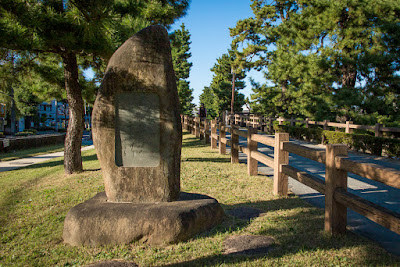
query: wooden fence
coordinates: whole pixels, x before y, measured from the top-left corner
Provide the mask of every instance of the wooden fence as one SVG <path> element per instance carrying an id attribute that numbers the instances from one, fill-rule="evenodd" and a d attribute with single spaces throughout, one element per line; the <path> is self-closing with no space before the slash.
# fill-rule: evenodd
<path id="1" fill-rule="evenodd" d="M 23 137 L 5 138 L 0 139 L 0 153 L 8 152 L 16 150 L 29 149 L 29 148 L 42 147 L 42 146 L 60 144 L 64 143 L 65 138 L 66 134 L 64 133 L 59 133 L 55 134 L 36 135 Z"/>
<path id="2" fill-rule="evenodd" d="M 258 134 L 256 129 L 252 127 L 239 129 L 238 125 L 232 123 L 229 127 L 215 120 L 209 121 L 182 115 L 182 127 L 211 145 L 212 149 L 219 149 L 219 153 L 226 154 L 226 145 L 231 147 L 231 163 L 239 163 L 239 151 L 247 155 L 248 175 L 258 175 L 258 161 L 274 169 L 273 186 L 274 195 L 287 196 L 288 192 L 288 176 L 308 186 L 325 195 L 325 231 L 335 235 L 345 233 L 347 221 L 347 207 L 400 235 L 400 214 L 373 203 L 347 191 L 347 182 L 348 172 L 400 189 L 400 171 L 373 164 L 356 162 L 347 157 L 348 151 L 347 145 L 328 144 L 325 150 L 311 148 L 289 141 L 289 133 L 276 133 L 274 137 Z M 289 165 L 289 153 L 293 153 L 326 165 L 325 182 L 317 176 L 300 170 Z M 257 150 L 260 143 L 274 148 L 274 158 L 268 156 Z M 239 145 L 239 136 L 247 138 L 247 146 Z M 226 132 L 230 132 L 230 140 L 226 136 Z"/>
<path id="3" fill-rule="evenodd" d="M 381 124 L 377 123 L 374 125 L 359 125 L 355 124 L 351 121 L 347 121 L 344 123 L 330 122 L 329 120 L 319 121 L 314 121 L 307 119 L 299 119 L 291 118 L 289 119 L 280 117 L 278 118 L 270 118 L 259 115 L 253 114 L 227 114 L 226 117 L 229 124 L 241 125 L 246 127 L 250 126 L 254 128 L 261 128 L 268 132 L 273 132 L 273 122 L 277 120 L 281 126 L 285 120 L 286 121 L 289 122 L 291 126 L 295 126 L 297 122 L 299 124 L 304 124 L 307 129 L 311 125 L 315 125 L 322 126 L 325 131 L 330 127 L 337 129 L 345 129 L 345 133 L 351 133 L 355 129 L 369 130 L 374 132 L 376 137 L 381 137 L 383 134 L 383 132 L 390 133 L 400 133 L 400 128 L 394 127 L 385 127 Z"/>

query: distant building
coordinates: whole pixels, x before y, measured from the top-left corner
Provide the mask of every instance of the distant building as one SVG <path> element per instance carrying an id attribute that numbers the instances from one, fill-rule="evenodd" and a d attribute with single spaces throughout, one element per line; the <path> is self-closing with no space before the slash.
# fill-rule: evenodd
<path id="1" fill-rule="evenodd" d="M 38 109 L 37 113 L 38 117 L 38 120 L 33 120 L 32 117 L 26 118 L 21 116 L 16 122 L 16 128 L 17 132 L 20 132 L 27 128 L 36 128 L 40 129 L 47 128 L 50 130 L 66 129 L 68 125 L 69 118 L 69 114 L 68 103 L 61 101 L 52 100 L 49 102 L 43 102 L 38 105 Z M 92 107 L 85 104 L 84 109 L 85 113 L 84 117 L 85 129 L 91 128 L 91 117 Z M 0 115 L 0 132 L 10 133 L 9 119 L 5 118 L 1 118 L 1 112 Z"/>
<path id="2" fill-rule="evenodd" d="M 39 126 L 44 127 L 44 126 L 49 127 L 56 129 L 60 129 L 67 128 L 69 119 L 69 111 L 68 104 L 64 102 L 60 101 L 53 100 L 50 102 L 43 102 L 39 105 L 38 110 L 38 115 L 40 123 Z M 92 108 L 87 105 L 86 103 L 84 109 L 85 113 L 84 118 L 85 124 L 85 128 L 91 128 L 91 114 Z"/>
<path id="3" fill-rule="evenodd" d="M 68 124 L 69 117 L 68 112 L 68 104 L 66 103 L 54 100 L 49 101 L 51 102 L 42 102 L 38 107 L 39 127 L 50 127 L 59 129 L 62 128 L 66 128 Z"/>

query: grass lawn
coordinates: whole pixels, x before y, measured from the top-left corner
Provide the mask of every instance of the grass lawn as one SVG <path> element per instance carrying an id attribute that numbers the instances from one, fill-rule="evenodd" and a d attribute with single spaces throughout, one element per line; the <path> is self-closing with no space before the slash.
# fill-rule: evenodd
<path id="1" fill-rule="evenodd" d="M 134 262 L 142 266 L 229 266 L 233 265 L 242 266 L 364 266 L 368 265 L 389 266 L 400 265 L 400 259 L 387 253 L 377 245 L 364 238 L 349 233 L 345 236 L 331 237 L 323 233 L 324 214 L 322 210 L 311 206 L 297 197 L 292 197 L 280 199 L 272 195 L 272 182 L 270 177 L 260 176 L 248 177 L 245 164 L 231 164 L 228 155 L 219 155 L 216 150 L 212 150 L 190 135 L 185 133 L 182 152 L 181 181 L 183 191 L 210 195 L 218 200 L 226 211 L 243 206 L 248 206 L 264 210 L 265 215 L 248 221 L 228 216 L 222 225 L 182 243 L 160 246 L 150 246 L 138 243 L 116 246 L 94 248 L 86 247 L 72 247 L 63 243 L 62 236 L 64 218 L 70 208 L 92 197 L 104 189 L 98 162 L 94 150 L 83 152 L 84 167 L 86 171 L 80 174 L 67 176 L 63 172 L 63 162 L 59 159 L 17 170 L 0 173 L 0 229 L 1 233 L 0 266 L 78 266 L 104 260 L 117 259 Z M 277 243 L 268 255 L 248 257 L 230 256 L 223 255 L 223 242 L 227 237 L 240 234 L 250 234 L 272 236 Z"/>
<path id="2" fill-rule="evenodd" d="M 10 152 L 0 154 L 0 160 L 3 161 L 7 161 L 14 160 L 22 158 L 30 157 L 39 155 L 57 152 L 63 151 L 64 149 L 64 144 L 55 144 L 57 145 L 52 145 L 41 147 L 22 150 L 18 150 Z"/>

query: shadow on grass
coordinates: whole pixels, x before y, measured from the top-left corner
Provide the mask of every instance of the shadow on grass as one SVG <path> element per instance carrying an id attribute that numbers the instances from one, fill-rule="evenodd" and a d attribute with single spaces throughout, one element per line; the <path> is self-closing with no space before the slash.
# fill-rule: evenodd
<path id="1" fill-rule="evenodd" d="M 34 179 L 30 179 L 18 185 L 18 187 L 11 189 L 7 194 L 6 198 L 0 199 L 0 208 L 2 215 L 0 218 L 0 225 L 5 226 L 7 225 L 7 220 L 8 214 L 10 214 L 15 210 L 15 206 L 26 198 L 26 192 L 30 192 L 31 188 L 36 186 L 45 176 L 42 175 Z M 63 160 L 58 160 L 50 162 L 36 164 L 25 167 L 22 169 L 28 169 L 49 168 L 63 165 Z M 95 153 L 94 155 L 84 156 L 82 158 L 83 161 L 92 161 L 97 159 L 97 155 Z M 89 169 L 83 171 L 96 171 L 100 169 Z"/>
<path id="2" fill-rule="evenodd" d="M 227 255 L 220 253 L 187 261 L 171 264 L 166 266 L 206 266 L 213 265 L 217 266 L 225 264 L 238 264 L 244 262 L 249 263 L 258 259 L 264 258 L 277 259 L 289 255 L 299 254 L 299 260 L 307 252 L 314 253 L 329 254 L 329 250 L 335 251 L 339 249 L 357 247 L 364 245 L 370 241 L 349 232 L 346 235 L 333 237 L 325 234 L 323 230 L 324 222 L 323 210 L 314 207 L 297 198 L 285 198 L 275 200 L 243 203 L 234 205 L 222 205 L 226 214 L 235 209 L 242 208 L 259 209 L 263 211 L 260 215 L 262 222 L 257 222 L 256 230 L 250 230 L 251 234 L 268 236 L 274 238 L 276 243 L 264 253 L 249 255 L 239 255 L 237 254 Z M 257 216 L 252 219 L 242 219 L 229 215 L 227 215 L 225 221 L 220 225 L 203 234 L 199 234 L 196 238 L 210 237 L 222 234 L 231 234 L 235 231 L 234 235 L 240 235 L 243 230 L 250 225 Z M 382 250 L 377 250 L 372 246 L 366 246 L 363 254 L 358 257 L 354 257 L 349 264 L 358 266 L 362 266 L 378 264 L 387 265 L 393 264 L 395 259 L 386 256 L 382 256 Z M 274 213 L 273 217 L 269 212 L 289 210 L 299 208 L 298 211 L 287 216 Z M 317 265 L 322 263 L 315 262 Z"/>
<path id="3" fill-rule="evenodd" d="M 64 160 L 62 159 L 60 160 L 48 162 L 35 164 L 23 168 L 26 169 L 34 169 L 43 168 L 54 167 L 59 166 L 64 164 Z M 94 155 L 82 156 L 82 160 L 83 162 L 88 161 L 92 161 L 97 160 L 97 156 L 96 154 L 92 154 Z M 86 171 L 94 171 L 92 170 L 83 170 Z"/>
<path id="4" fill-rule="evenodd" d="M 13 213 L 16 205 L 22 202 L 26 197 L 26 192 L 29 192 L 31 188 L 36 186 L 38 182 L 44 178 L 44 175 L 36 178 L 28 180 L 25 183 L 19 184 L 17 188 L 13 188 L 9 190 L 5 198 L 0 199 L 0 209 L 1 213 L 0 220 L 0 224 L 5 229 L 12 220 L 8 219 L 9 215 Z"/>
<path id="5" fill-rule="evenodd" d="M 184 142 L 182 143 L 182 147 L 194 147 L 192 148 L 199 147 L 205 147 L 209 146 L 209 144 L 205 144 L 205 141 L 203 140 L 201 140 L 193 136 L 194 137 L 185 138 Z"/>
<path id="6" fill-rule="evenodd" d="M 230 158 L 201 158 L 198 157 L 194 158 L 186 158 L 181 161 L 199 162 L 213 162 L 228 163 L 230 162 Z"/>
<path id="7" fill-rule="evenodd" d="M 84 169 L 84 172 L 91 172 L 100 171 L 101 169 L 102 168 L 98 168 L 96 169 Z"/>

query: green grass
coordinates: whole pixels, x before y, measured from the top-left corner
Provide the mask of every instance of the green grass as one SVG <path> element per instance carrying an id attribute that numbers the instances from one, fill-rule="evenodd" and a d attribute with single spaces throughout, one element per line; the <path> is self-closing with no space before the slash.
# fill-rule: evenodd
<path id="1" fill-rule="evenodd" d="M 0 160 L 3 161 L 7 161 L 14 160 L 22 158 L 30 157 L 39 155 L 57 152 L 63 151 L 64 149 L 64 144 L 57 144 L 55 145 L 51 145 L 42 147 L 34 148 L 23 150 L 18 150 L 10 152 L 0 154 Z"/>
<path id="2" fill-rule="evenodd" d="M 389 254 L 375 244 L 366 239 L 350 233 L 344 236 L 332 237 L 324 234 L 323 227 L 324 216 L 322 210 L 311 206 L 296 197 L 278 198 L 272 195 L 272 182 L 270 177 L 260 176 L 248 177 L 245 164 L 230 164 L 229 155 L 220 155 L 188 134 L 184 134 L 182 154 L 181 181 L 183 191 L 210 195 L 218 200 L 226 211 L 241 206 L 251 206 L 265 211 L 265 216 L 247 221 L 228 216 L 222 224 L 185 242 L 161 246 L 150 246 L 138 243 L 125 245 L 93 248 L 89 247 L 74 247 L 64 244 L 62 238 L 63 222 L 69 209 L 93 196 L 104 189 L 98 162 L 94 150 L 83 152 L 85 173 L 68 176 L 63 174 L 63 161 L 57 159 L 41 164 L 0 174 L 0 229 L 1 233 L 0 266 L 79 266 L 103 260 L 117 259 L 134 262 L 142 266 L 295 266 L 390 266 L 400 265 L 400 259 Z M 248 257 L 229 256 L 223 255 L 223 240 L 229 236 L 239 234 L 252 234 L 272 236 L 276 241 L 274 248 L 268 255 Z"/>

